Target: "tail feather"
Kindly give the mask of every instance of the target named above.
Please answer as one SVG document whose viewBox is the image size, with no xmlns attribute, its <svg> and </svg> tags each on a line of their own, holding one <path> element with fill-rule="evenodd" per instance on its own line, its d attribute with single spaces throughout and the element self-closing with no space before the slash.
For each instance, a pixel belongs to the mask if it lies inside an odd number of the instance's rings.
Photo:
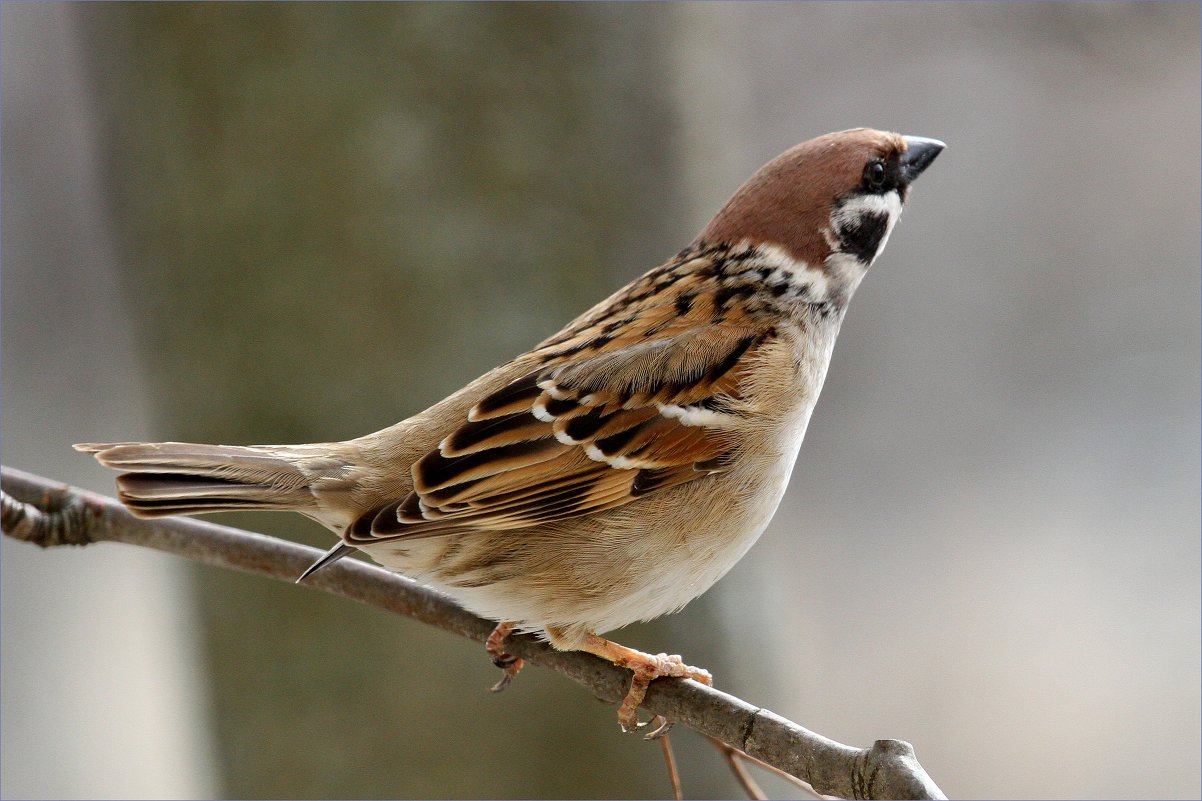
<svg viewBox="0 0 1202 801">
<path fill-rule="evenodd" d="M 163 443 L 88 443 L 76 445 L 77 450 L 93 454 L 102 464 L 124 472 L 117 479 L 120 500 L 137 515 L 145 517 L 245 510 L 290 510 L 313 513 L 318 508 L 311 487 L 314 477 L 300 462 L 305 457 L 302 449 L 290 446 L 230 446 L 167 442 Z"/>
</svg>

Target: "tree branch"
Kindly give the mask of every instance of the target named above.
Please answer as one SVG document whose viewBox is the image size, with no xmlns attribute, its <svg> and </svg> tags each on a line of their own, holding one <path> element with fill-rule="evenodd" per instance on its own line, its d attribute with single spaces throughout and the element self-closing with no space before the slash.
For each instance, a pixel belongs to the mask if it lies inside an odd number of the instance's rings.
<svg viewBox="0 0 1202 801">
<path fill-rule="evenodd" d="M 648 711 L 688 726 L 806 782 L 821 794 L 856 799 L 946 799 L 918 762 L 908 742 L 880 739 L 870 748 L 858 749 L 827 739 L 769 711 L 698 683 L 677 679 L 661 679 L 653 682 L 643 705 Z M 292 581 L 321 554 L 316 549 L 242 530 L 186 518 L 148 520 L 135 517 L 115 500 L 4 466 L 0 502 L 3 533 L 45 547 L 113 541 L 150 547 L 216 565 Z M 359 560 L 343 560 L 315 574 L 305 583 L 482 642 L 495 625 L 464 611 L 447 598 L 407 578 Z M 558 652 L 529 634 L 507 639 L 505 651 L 569 677 L 613 704 L 625 697 L 630 673 L 584 652 Z"/>
</svg>

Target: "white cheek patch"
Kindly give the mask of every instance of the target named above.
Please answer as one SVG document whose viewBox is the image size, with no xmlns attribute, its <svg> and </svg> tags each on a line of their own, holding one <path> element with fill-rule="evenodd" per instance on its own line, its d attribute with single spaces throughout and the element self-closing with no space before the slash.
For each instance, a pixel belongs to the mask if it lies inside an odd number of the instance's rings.
<svg viewBox="0 0 1202 801">
<path fill-rule="evenodd" d="M 886 214 L 895 219 L 901 210 L 901 202 L 899 194 L 895 189 L 885 193 L 877 194 L 863 194 L 857 195 L 844 201 L 834 213 L 833 220 L 836 224 L 852 220 L 868 213 Z"/>
<path fill-rule="evenodd" d="M 884 249 L 900 215 L 902 210 L 902 203 L 898 192 L 894 190 L 883 196 L 886 202 L 888 218 L 884 235 L 881 239 L 873 258 L 875 260 Z"/>
</svg>

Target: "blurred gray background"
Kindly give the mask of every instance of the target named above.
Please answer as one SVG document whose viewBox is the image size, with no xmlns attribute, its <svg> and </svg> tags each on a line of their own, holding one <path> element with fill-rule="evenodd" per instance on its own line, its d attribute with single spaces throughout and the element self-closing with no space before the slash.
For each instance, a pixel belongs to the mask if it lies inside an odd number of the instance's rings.
<svg viewBox="0 0 1202 801">
<path fill-rule="evenodd" d="M 3 462 L 111 494 L 112 476 L 68 447 L 73 441 L 154 438 L 237 443 L 327 440 L 358 435 L 408 416 L 533 343 L 612 290 L 686 245 L 735 187 L 769 157 L 810 136 L 862 124 L 944 139 L 949 149 L 916 188 L 900 226 L 853 302 L 787 498 L 765 537 L 721 583 L 678 615 L 614 635 L 637 648 L 676 651 L 716 672 L 719 687 L 848 744 L 903 737 L 951 797 L 1199 797 L 1199 7 L 1195 4 L 709 4 L 685 5 L 3 5 Z M 478 645 L 323 594 L 117 545 L 47 553 L 3 540 L 0 793 L 5 797 L 667 797 L 658 748 L 618 735 L 611 709 L 556 675 L 528 669 L 503 696 L 486 693 L 497 674 Z M 674 736 L 689 796 L 738 795 L 710 746 L 683 729 Z M 263 515 L 225 520 L 324 547 L 331 537 L 301 518 Z"/>
</svg>

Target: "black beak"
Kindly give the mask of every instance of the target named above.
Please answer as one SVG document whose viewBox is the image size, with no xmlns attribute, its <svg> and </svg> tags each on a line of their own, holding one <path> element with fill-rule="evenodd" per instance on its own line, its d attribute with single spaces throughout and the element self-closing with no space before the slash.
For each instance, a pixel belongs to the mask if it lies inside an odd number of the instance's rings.
<svg viewBox="0 0 1202 801">
<path fill-rule="evenodd" d="M 901 155 L 900 162 L 904 179 L 907 183 L 918 177 L 935 159 L 945 149 L 945 144 L 938 140 L 922 137 L 904 136 L 903 138 L 907 146 L 906 151 Z"/>
</svg>

